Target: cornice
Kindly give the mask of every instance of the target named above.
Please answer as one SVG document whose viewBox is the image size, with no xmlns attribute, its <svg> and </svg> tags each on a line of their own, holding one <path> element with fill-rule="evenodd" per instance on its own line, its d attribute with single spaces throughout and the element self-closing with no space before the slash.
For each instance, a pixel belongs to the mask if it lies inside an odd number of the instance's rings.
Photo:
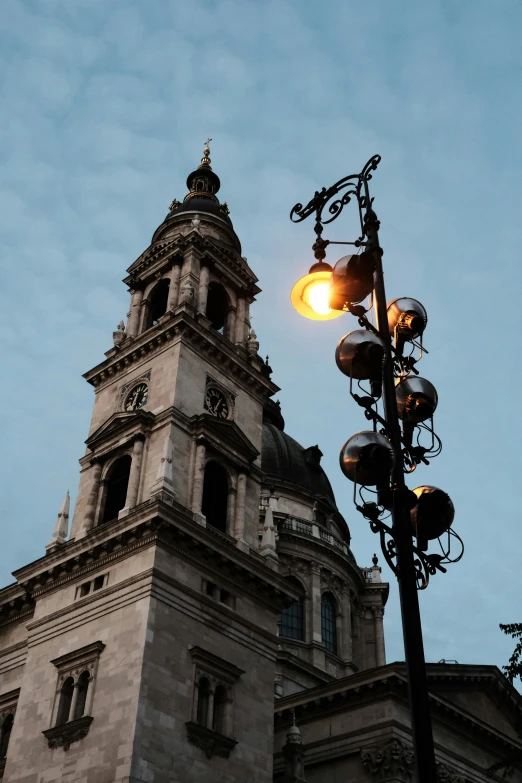
<svg viewBox="0 0 522 783">
<path fill-rule="evenodd" d="M 233 583 L 252 597 L 277 611 L 299 596 L 299 591 L 263 562 L 261 558 L 254 557 L 235 546 L 235 539 L 225 540 L 224 536 L 216 535 L 211 528 L 205 528 L 194 522 L 192 514 L 174 501 L 172 507 L 158 500 L 150 500 L 137 507 L 126 517 L 113 523 L 96 528 L 79 541 L 72 541 L 14 573 L 31 603 L 40 596 L 86 576 L 90 572 L 104 567 L 110 563 L 127 557 L 138 549 L 146 546 L 159 545 L 167 548 L 206 571 L 214 571 Z"/>
<path fill-rule="evenodd" d="M 228 339 L 216 332 L 206 329 L 184 311 L 171 314 L 166 314 L 156 326 L 144 332 L 135 339 L 127 339 L 116 353 L 108 358 L 83 375 L 86 380 L 97 389 L 103 388 L 128 372 L 134 366 L 163 351 L 170 343 L 184 341 L 188 344 L 205 359 L 220 369 L 224 369 L 232 375 L 238 384 L 263 400 L 279 391 L 279 387 L 251 364 L 247 359 L 242 357 Z"/>
</svg>

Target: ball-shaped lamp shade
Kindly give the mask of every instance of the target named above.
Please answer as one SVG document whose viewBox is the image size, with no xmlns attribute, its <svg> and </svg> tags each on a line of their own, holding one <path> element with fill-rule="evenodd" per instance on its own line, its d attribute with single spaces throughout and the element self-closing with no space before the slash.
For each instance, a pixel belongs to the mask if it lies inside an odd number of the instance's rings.
<svg viewBox="0 0 522 783">
<path fill-rule="evenodd" d="M 389 332 L 393 336 L 396 330 L 405 340 L 410 340 L 421 336 L 425 329 L 428 319 L 427 313 L 423 305 L 415 299 L 408 297 L 400 297 L 389 303 L 387 307 L 388 317 Z"/>
<path fill-rule="evenodd" d="M 362 431 L 352 436 L 343 447 L 340 454 L 340 463 L 341 469 L 345 476 L 355 483 L 365 486 L 377 486 L 384 489 L 389 483 L 389 478 L 394 465 L 395 458 L 393 449 L 386 437 L 379 433 L 371 431 Z"/>
<path fill-rule="evenodd" d="M 447 493 L 437 487 L 426 485 L 415 488 L 413 492 L 418 498 L 417 503 L 411 511 L 411 520 L 415 537 L 430 540 L 436 539 L 449 529 L 453 522 L 455 513 L 454 505 Z"/>
<path fill-rule="evenodd" d="M 373 291 L 373 276 L 375 268 L 375 262 L 373 254 L 368 251 L 357 255 L 348 255 L 341 258 L 334 266 L 330 283 L 329 305 L 335 309 L 347 309 L 348 304 L 355 304 L 364 300 Z"/>
<path fill-rule="evenodd" d="M 309 273 L 298 280 L 293 287 L 291 293 L 291 301 L 294 308 L 304 317 L 314 320 L 330 320 L 343 315 L 343 310 L 333 310 L 329 304 L 329 285 L 332 272 L 330 265 L 324 262 L 318 262 L 311 267 Z"/>
<path fill-rule="evenodd" d="M 369 380 L 376 381 L 381 380 L 384 354 L 384 348 L 381 338 L 373 332 L 362 329 L 354 331 L 344 336 L 337 345 L 335 357 L 337 365 L 343 374 L 357 380 Z"/>
<path fill-rule="evenodd" d="M 419 376 L 409 375 L 400 380 L 396 387 L 396 394 L 399 417 L 405 422 L 414 424 L 422 422 L 430 418 L 434 413 L 437 407 L 438 401 L 438 395 L 435 388 L 431 382 Z"/>
</svg>

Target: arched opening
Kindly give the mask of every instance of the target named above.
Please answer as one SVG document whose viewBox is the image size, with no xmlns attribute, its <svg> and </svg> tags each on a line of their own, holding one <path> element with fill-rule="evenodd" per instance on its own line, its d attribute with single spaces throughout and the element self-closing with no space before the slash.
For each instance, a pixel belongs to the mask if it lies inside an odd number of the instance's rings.
<svg viewBox="0 0 522 783">
<path fill-rule="evenodd" d="M 78 692 L 74 716 L 71 716 L 75 719 L 81 718 L 85 712 L 86 701 L 90 678 L 90 675 L 88 671 L 83 671 L 79 678 L 77 688 L 78 688 Z"/>
<path fill-rule="evenodd" d="M 68 677 L 64 682 L 61 689 L 56 724 L 57 726 L 68 722 L 74 687 L 74 681 L 72 677 Z"/>
<path fill-rule="evenodd" d="M 278 632 L 279 636 L 291 639 L 304 640 L 304 611 L 303 600 L 299 599 L 288 606 L 279 614 L 277 622 Z M 287 577 L 288 582 L 302 589 L 301 583 L 293 577 Z"/>
<path fill-rule="evenodd" d="M 202 512 L 206 518 L 207 524 L 223 532 L 227 532 L 228 481 L 228 476 L 226 471 L 219 463 L 210 460 L 205 466 L 203 492 L 202 507 Z"/>
<path fill-rule="evenodd" d="M 223 685 L 218 685 L 215 690 L 214 701 L 213 730 L 221 734 L 226 734 L 226 707 L 228 699 L 227 696 L 227 691 Z"/>
<path fill-rule="evenodd" d="M 132 458 L 128 455 L 124 455 L 115 461 L 111 467 L 106 480 L 106 488 L 104 509 L 101 524 L 105 523 L 117 518 L 119 511 L 125 507 L 126 498 Z"/>
<path fill-rule="evenodd" d="M 198 686 L 197 719 L 197 723 L 207 728 L 209 699 L 210 695 L 210 682 L 206 677 L 202 677 L 199 681 Z"/>
<path fill-rule="evenodd" d="M 321 633 L 322 643 L 325 648 L 333 653 L 337 653 L 336 622 L 336 605 L 334 597 L 329 593 L 323 593 L 321 600 Z"/>
<path fill-rule="evenodd" d="M 6 758 L 11 733 L 13 725 L 14 719 L 13 713 L 6 716 L 3 722 L 0 733 L 0 759 Z"/>
<path fill-rule="evenodd" d="M 149 296 L 149 307 L 147 319 L 145 325 L 145 330 L 157 324 L 160 317 L 166 313 L 167 309 L 168 299 L 170 280 L 167 278 L 162 278 L 153 289 Z"/>
<path fill-rule="evenodd" d="M 228 295 L 224 287 L 220 284 L 216 282 L 212 282 L 209 284 L 207 300 L 206 314 L 210 321 L 213 328 L 224 335 L 229 305 L 229 300 Z"/>
</svg>

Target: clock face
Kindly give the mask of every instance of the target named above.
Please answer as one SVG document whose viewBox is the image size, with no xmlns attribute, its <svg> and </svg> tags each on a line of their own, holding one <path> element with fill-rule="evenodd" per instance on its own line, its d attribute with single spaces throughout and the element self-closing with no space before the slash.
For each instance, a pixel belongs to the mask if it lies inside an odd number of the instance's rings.
<svg viewBox="0 0 522 783">
<path fill-rule="evenodd" d="M 142 408 L 147 403 L 148 397 L 148 386 L 144 382 L 134 387 L 127 397 L 125 404 L 125 410 L 130 411 L 136 410 Z"/>
<path fill-rule="evenodd" d="M 229 412 L 229 408 L 227 400 L 224 394 L 216 388 L 211 387 L 207 389 L 205 399 L 205 409 L 211 414 L 223 419 L 227 419 Z"/>
</svg>

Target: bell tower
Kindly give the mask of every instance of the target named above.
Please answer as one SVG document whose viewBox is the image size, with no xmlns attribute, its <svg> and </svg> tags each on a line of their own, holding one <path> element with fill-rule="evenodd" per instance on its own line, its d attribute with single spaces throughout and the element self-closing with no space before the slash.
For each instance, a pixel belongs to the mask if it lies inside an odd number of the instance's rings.
<svg viewBox="0 0 522 783">
<path fill-rule="evenodd" d="M 270 381 L 270 371 L 257 354 L 258 344 L 249 324 L 249 308 L 258 292 L 257 279 L 247 264 L 231 222 L 228 207 L 217 200 L 221 181 L 211 168 L 208 142 L 201 163 L 187 178 L 188 193 L 181 203 L 173 199 L 168 216 L 154 233 L 150 247 L 129 267 L 126 282 L 132 295 L 126 328 L 121 323 L 104 361 L 84 375 L 96 393 L 85 458 L 81 459 L 81 481 L 71 534 L 77 541 L 97 526 L 125 516 L 138 505 L 154 497 L 176 501 L 190 511 L 199 525 L 210 525 L 236 540 L 237 546 L 246 551 L 257 542 L 260 473 L 259 464 L 263 404 L 278 388 Z"/>
<path fill-rule="evenodd" d="M 259 345 L 249 323 L 249 309 L 260 289 L 242 251 L 225 203 L 219 201 L 220 180 L 212 169 L 208 141 L 199 167 L 188 176 L 185 200 L 173 200 L 166 218 L 153 234 L 151 244 L 126 271 L 131 300 L 127 321 L 119 324 L 103 361 L 84 375 L 95 391 L 93 414 L 81 465 L 80 484 L 69 540 L 65 541 L 64 511 L 44 557 L 13 573 L 18 583 L 5 595 L 11 606 L 23 598 L 32 615 L 26 623 L 26 657 L 18 678 L 19 692 L 5 774 L 10 782 L 45 776 L 46 781 L 102 779 L 117 782 L 207 781 L 216 776 L 231 783 L 272 781 L 273 706 L 278 613 L 301 593 L 280 575 L 275 546 L 259 546 L 259 520 L 263 407 L 278 388 L 258 352 Z M 2 645 L 22 645 L 20 627 L 14 636 L 2 638 Z"/>
</svg>

